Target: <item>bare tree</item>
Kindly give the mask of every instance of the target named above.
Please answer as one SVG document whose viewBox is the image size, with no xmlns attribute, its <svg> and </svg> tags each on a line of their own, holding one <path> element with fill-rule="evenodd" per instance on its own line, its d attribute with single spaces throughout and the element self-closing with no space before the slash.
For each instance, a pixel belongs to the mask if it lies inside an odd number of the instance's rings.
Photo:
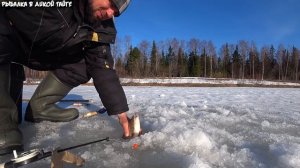
<svg viewBox="0 0 300 168">
<path fill-rule="evenodd" d="M 143 76 L 147 76 L 147 65 L 149 53 L 149 49 L 150 43 L 148 41 L 144 40 L 139 44 L 139 48 L 141 52 L 140 63 L 140 71 L 141 71 Z"/>
<path fill-rule="evenodd" d="M 189 52 L 195 52 L 195 54 L 197 54 L 202 50 L 199 50 L 200 42 L 200 40 L 199 39 L 191 38 L 193 39 L 189 40 L 188 44 Z"/>
<path fill-rule="evenodd" d="M 242 79 L 246 78 L 245 77 L 245 73 L 246 63 L 247 56 L 249 53 L 249 47 L 248 42 L 247 42 L 243 40 L 242 40 L 240 41 L 239 42 L 239 47 L 242 60 L 242 64 L 241 69 Z"/>
<path fill-rule="evenodd" d="M 294 65 L 295 63 L 295 81 L 298 81 L 299 76 L 298 78 L 299 64 L 299 50 L 297 48 L 293 47 L 294 63 L 295 61 Z"/>
<path fill-rule="evenodd" d="M 200 52 L 201 50 L 202 52 L 201 56 L 203 57 L 203 62 L 204 66 L 203 69 L 204 67 L 204 72 L 203 76 L 206 77 L 207 77 L 207 43 L 206 41 L 202 41 L 200 44 L 199 48 Z M 200 61 L 201 62 L 202 62 L 201 58 Z"/>
<path fill-rule="evenodd" d="M 283 78 L 281 77 L 283 73 L 281 72 L 282 70 L 283 60 L 285 52 L 285 49 L 283 45 L 281 43 L 278 47 L 277 53 L 276 56 L 277 54 L 278 69 L 278 80 L 280 80 Z"/>
<path fill-rule="evenodd" d="M 129 50 L 132 45 L 132 40 L 131 36 L 125 36 L 125 43 L 126 51 L 130 51 Z"/>
<path fill-rule="evenodd" d="M 261 54 L 262 68 L 262 76 L 261 80 L 264 80 L 265 68 L 266 61 L 268 56 L 268 47 L 263 47 L 261 50 Z"/>
<path fill-rule="evenodd" d="M 173 38 L 172 40 L 171 38 L 170 45 L 173 49 L 174 52 L 177 53 L 179 49 L 180 45 L 180 41 L 176 38 Z"/>
<path fill-rule="evenodd" d="M 216 52 L 215 47 L 212 41 L 209 41 L 207 45 L 207 51 L 210 58 L 210 76 L 212 79 L 213 75 L 213 71 L 214 73 L 213 68 L 214 62 L 217 62 L 213 60 L 216 60 Z"/>
<path fill-rule="evenodd" d="M 114 69 L 116 68 L 116 64 L 118 56 L 121 56 L 122 55 L 121 51 L 122 53 L 121 48 L 121 39 L 119 38 L 117 38 L 114 44 L 111 45 L 111 51 L 114 61 Z"/>
<path fill-rule="evenodd" d="M 229 76 L 230 57 L 229 45 L 227 43 L 225 44 L 221 47 L 220 54 L 223 61 L 221 62 L 223 62 L 221 70 L 222 71 L 223 77 L 227 77 Z"/>
<path fill-rule="evenodd" d="M 174 38 L 171 41 L 170 46 L 172 47 L 173 51 L 174 52 L 172 58 L 171 56 L 170 65 L 169 67 L 171 76 L 177 76 L 178 72 L 176 71 L 178 71 L 177 67 L 178 59 L 178 55 L 174 54 L 177 53 L 178 53 L 180 45 L 180 43 L 178 39 Z"/>
<path fill-rule="evenodd" d="M 285 74 L 284 79 L 287 80 L 287 76 L 289 68 L 290 56 L 289 51 L 287 50 L 285 50 L 285 57 L 286 61 Z"/>
<path fill-rule="evenodd" d="M 256 68 L 255 70 L 256 64 L 256 59 L 258 56 L 257 50 L 256 46 L 254 42 L 251 42 L 251 47 L 249 55 L 250 54 L 251 65 L 250 63 L 250 69 L 252 69 L 252 79 L 255 79 L 255 72 Z"/>
<path fill-rule="evenodd" d="M 230 58 L 231 72 L 231 78 L 234 78 L 234 69 L 233 58 L 233 54 L 235 50 L 235 45 L 233 44 L 229 44 L 228 49 L 229 49 L 229 53 L 231 58 Z"/>
<path fill-rule="evenodd" d="M 132 46 L 132 41 L 130 36 L 125 36 L 125 40 L 124 47 L 125 51 L 124 52 L 124 61 L 127 62 L 130 50 L 130 49 Z"/>
</svg>

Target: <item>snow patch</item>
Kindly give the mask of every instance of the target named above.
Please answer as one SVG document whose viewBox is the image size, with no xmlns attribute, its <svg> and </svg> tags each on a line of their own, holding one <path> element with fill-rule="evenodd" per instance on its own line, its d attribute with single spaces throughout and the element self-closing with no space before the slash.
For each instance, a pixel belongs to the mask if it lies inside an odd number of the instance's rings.
<svg viewBox="0 0 300 168">
<path fill-rule="evenodd" d="M 208 88 L 160 87 L 124 87 L 130 109 L 129 114 L 138 113 L 141 119 L 141 124 L 144 134 L 128 141 L 121 140 L 122 130 L 116 117 L 111 117 L 104 114 L 88 119 L 79 119 L 66 123 L 56 123 L 44 122 L 36 124 L 21 123 L 20 128 L 23 132 L 25 149 L 40 147 L 40 148 L 65 147 L 95 140 L 101 138 L 110 137 L 112 141 L 99 143 L 76 149 L 72 152 L 77 153 L 87 160 L 86 167 L 98 168 L 103 167 L 140 168 L 165 167 L 180 168 L 184 167 L 191 168 L 198 167 L 211 168 L 220 167 L 225 168 L 280 167 L 299 167 L 300 152 L 300 110 L 300 89 L 246 88 Z M 103 106 L 93 86 L 81 86 L 73 89 L 70 94 L 74 97 L 91 100 L 95 100 L 95 104 L 79 107 L 80 115 L 91 110 L 96 110 Z M 36 86 L 31 85 L 24 87 L 24 97 L 30 98 Z M 32 168 L 49 167 L 50 162 L 46 160 L 29 166 Z M 132 145 L 136 143 L 140 146 L 137 150 L 132 150 Z M 68 103 L 59 103 L 64 107 L 70 107 Z"/>
</svg>

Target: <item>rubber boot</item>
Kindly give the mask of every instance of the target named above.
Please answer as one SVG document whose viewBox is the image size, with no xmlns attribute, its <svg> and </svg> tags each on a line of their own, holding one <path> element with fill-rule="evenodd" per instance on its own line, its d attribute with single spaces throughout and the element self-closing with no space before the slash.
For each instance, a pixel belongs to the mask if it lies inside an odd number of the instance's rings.
<svg viewBox="0 0 300 168">
<path fill-rule="evenodd" d="M 18 110 L 18 123 L 20 124 L 22 121 L 22 105 L 23 87 L 23 82 L 25 79 L 25 75 L 23 66 L 19 64 L 11 63 L 11 77 L 10 90 L 10 94 L 16 105 Z"/>
<path fill-rule="evenodd" d="M 51 121 L 54 122 L 65 122 L 70 121 L 76 119 L 79 115 L 78 110 L 74 108 L 66 109 L 62 109 L 55 104 L 62 99 L 68 94 L 72 87 L 64 85 L 52 72 L 49 72 L 45 79 L 40 83 L 28 104 L 25 115 L 25 120 L 31 122 Z"/>
<path fill-rule="evenodd" d="M 18 111 L 16 106 L 9 93 L 10 87 L 9 89 L 10 83 L 10 67 L 7 63 L 6 65 L 0 65 L 0 117 L 0 155 L 12 153 L 13 149 L 19 151 L 23 149 L 22 140 L 22 134 L 20 130 L 18 128 Z"/>
</svg>

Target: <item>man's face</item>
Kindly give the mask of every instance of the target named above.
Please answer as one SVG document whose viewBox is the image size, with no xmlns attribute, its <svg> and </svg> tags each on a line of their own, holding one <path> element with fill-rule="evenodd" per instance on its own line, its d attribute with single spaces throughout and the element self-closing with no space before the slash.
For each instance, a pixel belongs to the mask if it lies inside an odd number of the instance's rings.
<svg viewBox="0 0 300 168">
<path fill-rule="evenodd" d="M 112 4 L 110 0 L 89 0 L 90 7 L 92 11 L 91 12 L 91 19 L 94 20 L 105 20 L 113 18 L 113 17 L 117 12 L 117 11 L 116 7 Z"/>
</svg>

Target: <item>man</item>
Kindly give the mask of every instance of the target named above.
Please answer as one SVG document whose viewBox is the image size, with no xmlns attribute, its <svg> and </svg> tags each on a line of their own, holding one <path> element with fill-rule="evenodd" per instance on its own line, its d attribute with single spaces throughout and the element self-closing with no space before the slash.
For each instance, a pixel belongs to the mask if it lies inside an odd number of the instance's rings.
<svg viewBox="0 0 300 168">
<path fill-rule="evenodd" d="M 72 8 L 34 8 L 0 9 L 0 24 L 5 26 L 0 28 L 0 112 L 1 116 L 0 123 L 0 154 L 9 153 L 14 149 L 20 150 L 22 147 L 22 135 L 17 126 L 17 109 L 15 104 L 11 98 L 9 91 L 10 81 L 21 81 L 19 80 L 10 80 L 10 71 L 11 61 L 17 62 L 37 70 L 51 70 L 47 77 L 40 83 L 32 97 L 26 110 L 25 120 L 33 122 L 48 121 L 69 121 L 78 117 L 78 111 L 75 109 L 62 109 L 54 104 L 62 99 L 71 89 L 83 83 L 85 83 L 92 77 L 96 88 L 103 103 L 107 110 L 109 115 L 118 115 L 119 120 L 124 132 L 124 137 L 127 139 L 130 133 L 126 111 L 129 111 L 126 98 L 115 71 L 112 69 L 113 61 L 110 51 L 110 47 L 109 43 L 114 43 L 116 32 L 113 21 L 113 16 L 119 16 L 126 8 L 129 4 L 131 0 L 74 0 Z M 20 51 L 14 49 L 20 47 Z M 13 34 L 17 34 L 16 38 Z"/>
</svg>

